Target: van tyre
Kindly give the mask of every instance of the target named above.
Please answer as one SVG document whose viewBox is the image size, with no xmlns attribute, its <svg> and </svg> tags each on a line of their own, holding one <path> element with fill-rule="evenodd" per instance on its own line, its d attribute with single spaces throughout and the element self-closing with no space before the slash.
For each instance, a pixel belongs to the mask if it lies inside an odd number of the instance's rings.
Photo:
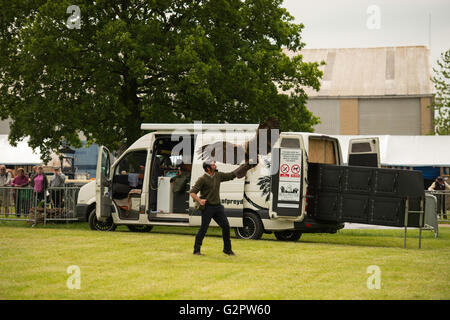
<svg viewBox="0 0 450 320">
<path fill-rule="evenodd" d="M 91 230 L 102 231 L 113 231 L 115 230 L 117 226 L 113 221 L 112 217 L 108 217 L 103 223 L 103 221 L 99 221 L 96 216 L 96 209 L 93 209 L 90 213 L 88 221 L 90 226 Z"/>
<path fill-rule="evenodd" d="M 274 233 L 274 234 L 277 240 L 282 241 L 295 241 L 299 240 L 302 234 L 303 233 L 297 230 L 283 230 L 285 231 L 275 232 Z"/>
<path fill-rule="evenodd" d="M 139 232 L 143 233 L 146 232 L 150 232 L 152 230 L 153 226 L 143 225 L 127 225 L 128 229 L 133 232 Z"/>
<path fill-rule="evenodd" d="M 248 239 L 257 240 L 261 238 L 264 231 L 264 227 L 259 216 L 255 214 L 250 212 L 245 212 L 243 218 L 243 228 L 235 228 L 235 233 L 237 238 L 242 239 Z"/>
</svg>

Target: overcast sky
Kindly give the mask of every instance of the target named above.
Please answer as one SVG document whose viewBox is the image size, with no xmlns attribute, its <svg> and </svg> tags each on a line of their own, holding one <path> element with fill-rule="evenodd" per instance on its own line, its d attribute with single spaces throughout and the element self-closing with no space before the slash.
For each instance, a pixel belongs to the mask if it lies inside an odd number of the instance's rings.
<svg viewBox="0 0 450 320">
<path fill-rule="evenodd" d="M 339 48 L 397 46 L 424 45 L 430 48 L 430 61 L 433 67 L 441 52 L 450 49 L 450 0 L 322 0 L 285 0 L 283 5 L 295 19 L 295 23 L 304 23 L 303 40 L 306 44 L 306 48 Z M 431 33 L 430 30 L 430 13 L 431 15 Z"/>
</svg>

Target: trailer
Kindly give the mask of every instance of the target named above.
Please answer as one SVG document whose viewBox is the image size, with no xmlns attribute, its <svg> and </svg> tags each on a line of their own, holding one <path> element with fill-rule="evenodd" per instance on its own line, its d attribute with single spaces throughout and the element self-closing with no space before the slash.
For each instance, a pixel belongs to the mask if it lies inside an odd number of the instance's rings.
<svg viewBox="0 0 450 320">
<path fill-rule="evenodd" d="M 376 138 L 358 139 L 350 142 L 349 152 L 350 166 L 343 166 L 341 147 L 337 139 L 326 135 L 297 132 L 280 132 L 273 141 L 271 152 L 266 154 L 258 154 L 255 162 L 242 178 L 222 183 L 220 193 L 226 216 L 238 239 L 259 239 L 265 233 L 273 233 L 278 240 L 297 241 L 303 233 L 336 233 L 347 222 L 400 226 L 418 227 L 423 226 L 422 214 L 409 216 L 409 212 L 422 212 L 424 195 L 423 178 L 420 172 L 379 168 L 379 144 Z M 80 218 L 89 221 L 90 229 L 112 231 L 119 225 L 127 225 L 131 231 L 150 231 L 154 225 L 175 226 L 201 226 L 201 212 L 195 209 L 194 201 L 189 197 L 189 189 L 204 172 L 202 166 L 203 158 L 198 155 L 202 148 L 216 144 L 242 146 L 255 136 L 258 125 L 236 124 L 142 124 L 141 130 L 153 130 L 139 139 L 132 145 L 114 162 L 107 148 L 100 147 L 98 159 L 96 180 L 82 187 L 78 198 L 77 213 Z M 242 164 L 235 159 L 230 161 L 216 161 L 218 171 L 228 172 L 236 169 Z M 181 187 L 177 181 L 183 175 L 185 182 Z M 211 226 L 217 226 L 213 220 Z"/>
</svg>

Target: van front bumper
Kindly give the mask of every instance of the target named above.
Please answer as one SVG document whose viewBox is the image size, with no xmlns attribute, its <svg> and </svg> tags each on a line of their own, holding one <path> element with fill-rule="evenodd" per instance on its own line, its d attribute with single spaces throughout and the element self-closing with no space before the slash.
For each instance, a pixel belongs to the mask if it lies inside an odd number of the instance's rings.
<svg viewBox="0 0 450 320">
<path fill-rule="evenodd" d="M 76 216 L 78 220 L 79 221 L 83 222 L 88 221 L 88 217 L 89 205 L 85 204 L 77 204 L 76 207 Z"/>
</svg>

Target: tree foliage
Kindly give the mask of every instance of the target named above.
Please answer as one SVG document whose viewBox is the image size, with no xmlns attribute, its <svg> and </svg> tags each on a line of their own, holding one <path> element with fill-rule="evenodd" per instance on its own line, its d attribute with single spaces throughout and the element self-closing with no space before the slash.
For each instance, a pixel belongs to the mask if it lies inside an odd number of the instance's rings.
<svg viewBox="0 0 450 320">
<path fill-rule="evenodd" d="M 436 91 L 436 95 L 433 104 L 433 106 L 436 112 L 435 119 L 435 133 L 441 135 L 450 135 L 450 49 L 441 54 L 441 58 L 437 62 L 440 69 L 433 69 L 436 75 L 432 78 Z"/>
<path fill-rule="evenodd" d="M 0 0 L 0 117 L 12 119 L 9 141 L 13 144 L 29 135 L 31 148 L 39 147 L 45 156 L 59 147 L 62 139 L 75 146 L 80 146 L 79 132 L 83 133 L 88 141 L 108 146 L 114 150 L 128 145 L 141 135 L 140 124 L 144 122 L 192 122 L 198 120 L 210 123 L 257 123 L 273 115 L 279 119 L 283 130 L 311 131 L 318 120 L 305 107 L 307 96 L 302 88 L 308 86 L 318 90 L 322 73 L 318 68 L 319 63 L 305 63 L 300 55 L 288 58 L 283 49 L 299 52 L 305 46 L 301 41 L 302 24 L 293 24 L 293 18 L 281 5 L 283 0 L 115 0 L 77 1 L 81 14 L 81 29 L 69 29 L 67 8 L 73 4 L 73 0 Z"/>
</svg>

